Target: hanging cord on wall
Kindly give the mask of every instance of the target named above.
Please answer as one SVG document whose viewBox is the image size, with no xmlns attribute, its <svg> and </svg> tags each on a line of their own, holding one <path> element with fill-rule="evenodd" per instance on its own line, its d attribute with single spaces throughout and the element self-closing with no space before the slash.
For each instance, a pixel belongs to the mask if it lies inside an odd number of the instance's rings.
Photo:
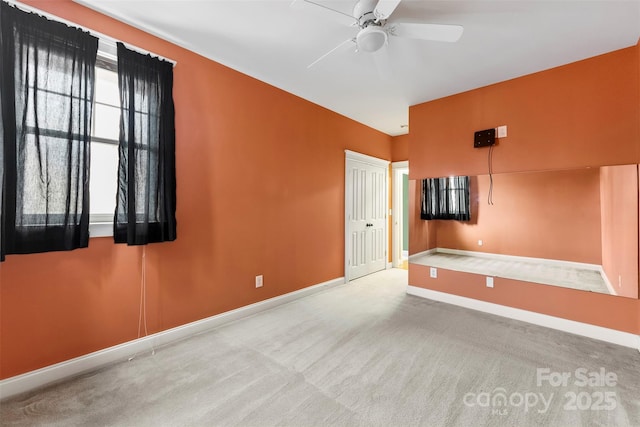
<svg viewBox="0 0 640 427">
<path fill-rule="evenodd" d="M 493 205 L 493 176 L 492 157 L 494 144 L 489 146 L 488 161 L 488 166 L 490 182 L 490 185 L 488 193 L 487 201 L 489 205 Z"/>
<path fill-rule="evenodd" d="M 138 334 L 137 339 L 141 338 L 142 328 L 144 329 L 144 337 L 148 336 L 146 305 L 146 246 L 143 246 L 142 251 L 142 270 L 141 274 L 140 295 L 139 313 L 138 324 Z M 152 355 L 155 355 L 155 349 L 152 341 L 151 344 Z M 134 359 L 137 355 L 137 351 L 135 354 L 128 359 L 130 361 Z"/>
</svg>

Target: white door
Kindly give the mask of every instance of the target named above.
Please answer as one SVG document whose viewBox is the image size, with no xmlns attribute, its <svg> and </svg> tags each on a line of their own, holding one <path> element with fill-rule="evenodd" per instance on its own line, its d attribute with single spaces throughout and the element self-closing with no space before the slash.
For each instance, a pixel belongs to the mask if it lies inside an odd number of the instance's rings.
<svg viewBox="0 0 640 427">
<path fill-rule="evenodd" d="M 385 269 L 387 262 L 387 186 L 388 166 L 383 166 L 387 161 L 364 156 L 353 158 L 356 153 L 347 152 L 346 171 L 345 206 L 346 210 L 345 223 L 345 279 L 348 281 L 378 271 Z"/>
</svg>

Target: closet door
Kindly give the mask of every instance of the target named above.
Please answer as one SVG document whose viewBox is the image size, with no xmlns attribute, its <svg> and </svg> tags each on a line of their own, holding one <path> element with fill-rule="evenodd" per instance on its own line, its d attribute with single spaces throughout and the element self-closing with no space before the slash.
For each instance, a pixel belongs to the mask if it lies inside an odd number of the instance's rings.
<svg viewBox="0 0 640 427">
<path fill-rule="evenodd" d="M 375 272 L 385 269 L 387 254 L 387 183 L 388 167 L 381 166 L 347 157 L 345 199 L 346 214 L 345 221 L 345 277 L 347 281 Z"/>
</svg>

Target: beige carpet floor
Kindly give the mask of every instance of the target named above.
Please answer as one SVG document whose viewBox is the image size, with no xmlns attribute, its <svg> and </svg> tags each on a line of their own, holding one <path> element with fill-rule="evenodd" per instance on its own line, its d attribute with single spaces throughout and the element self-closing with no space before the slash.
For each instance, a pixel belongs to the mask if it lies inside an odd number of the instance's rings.
<svg viewBox="0 0 640 427">
<path fill-rule="evenodd" d="M 1 426 L 413 426 L 640 426 L 640 354 L 635 350 L 444 304 L 406 295 L 407 271 L 393 268 L 226 325 L 163 348 L 62 383 L 0 403 Z M 582 385 L 582 376 L 601 373 L 616 376 L 614 383 Z M 551 384 L 545 378 L 557 378 L 569 375 L 565 384 Z M 548 374 L 538 382 L 540 373 Z"/>
<path fill-rule="evenodd" d="M 532 261 L 517 261 L 437 252 L 411 259 L 411 263 L 415 263 L 432 267 L 443 268 L 456 271 L 462 271 L 477 274 L 563 287 L 601 293 L 610 294 L 600 272 L 589 269 L 545 264 Z"/>
</svg>

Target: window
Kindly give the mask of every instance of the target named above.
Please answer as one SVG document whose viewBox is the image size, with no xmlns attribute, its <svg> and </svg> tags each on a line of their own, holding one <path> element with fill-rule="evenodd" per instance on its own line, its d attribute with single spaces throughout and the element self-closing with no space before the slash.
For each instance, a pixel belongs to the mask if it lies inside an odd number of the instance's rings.
<svg viewBox="0 0 640 427">
<path fill-rule="evenodd" d="M 469 221 L 470 217 L 469 176 L 461 176 L 459 177 L 448 177 L 424 179 L 422 182 L 421 219 L 428 220 L 440 219 L 451 220 Z"/>
<path fill-rule="evenodd" d="M 123 201 L 126 222 L 118 221 L 127 235 L 126 244 L 137 244 L 175 240 L 175 135 L 172 62 L 129 50 L 120 42 L 100 40 L 88 31 L 28 12 L 0 1 L 2 58 L 2 110 L 0 126 L 4 148 L 0 154 L 2 183 L 0 261 L 8 254 L 32 253 L 74 249 L 88 246 L 89 237 L 114 235 L 115 212 L 121 213 L 118 201 Z M 136 241 L 129 243 L 129 230 L 135 228 Z M 129 57 L 129 68 L 123 72 L 123 55 Z M 120 103 L 121 95 L 130 110 L 122 110 Z M 137 216 L 141 216 L 141 226 L 137 227 Z M 127 214 L 130 203 L 132 215 Z"/>
<path fill-rule="evenodd" d="M 120 104 L 116 61 L 103 56 L 100 51 L 96 69 L 96 80 L 94 114 L 92 124 L 91 155 L 90 166 L 90 218 L 91 226 L 90 233 L 92 237 L 107 236 L 112 235 L 112 227 L 116 203 L 118 163 L 118 151 L 120 120 Z"/>
<path fill-rule="evenodd" d="M 23 254 L 56 251 L 67 251 L 88 246 L 90 131 L 95 83 L 95 69 L 98 39 L 87 32 L 19 9 L 5 2 L 0 2 L 2 55 L 1 66 L 3 132 L 2 199 L 0 253 L 0 262 L 6 254 Z"/>
<path fill-rule="evenodd" d="M 82 193 L 74 191 L 61 191 L 54 182 L 67 175 L 67 170 L 74 166 L 66 161 L 60 161 L 59 154 L 74 150 L 73 146 L 82 144 L 81 125 L 70 131 L 68 122 L 60 119 L 68 117 L 63 114 L 47 114 L 48 111 L 71 111 L 86 100 L 81 90 L 74 92 L 65 87 L 69 81 L 68 68 L 51 66 L 45 69 L 35 61 L 34 71 L 24 73 L 25 94 L 16 101 L 17 107 L 24 112 L 24 120 L 23 124 L 24 142 L 15 158 L 24 165 L 23 170 L 18 173 L 18 184 L 21 190 L 18 203 L 21 214 L 15 224 L 26 227 L 39 227 L 43 225 L 63 226 L 67 220 L 67 197 L 73 206 L 81 206 L 83 202 Z M 56 51 L 48 53 L 53 64 L 64 60 L 64 54 Z M 85 152 L 77 157 L 77 164 L 83 164 Z M 82 181 L 82 177 L 77 176 L 76 181 Z M 75 213 L 81 215 L 81 209 Z M 37 174 L 40 179 L 33 179 Z M 43 181 L 48 184 L 42 186 Z"/>
</svg>

